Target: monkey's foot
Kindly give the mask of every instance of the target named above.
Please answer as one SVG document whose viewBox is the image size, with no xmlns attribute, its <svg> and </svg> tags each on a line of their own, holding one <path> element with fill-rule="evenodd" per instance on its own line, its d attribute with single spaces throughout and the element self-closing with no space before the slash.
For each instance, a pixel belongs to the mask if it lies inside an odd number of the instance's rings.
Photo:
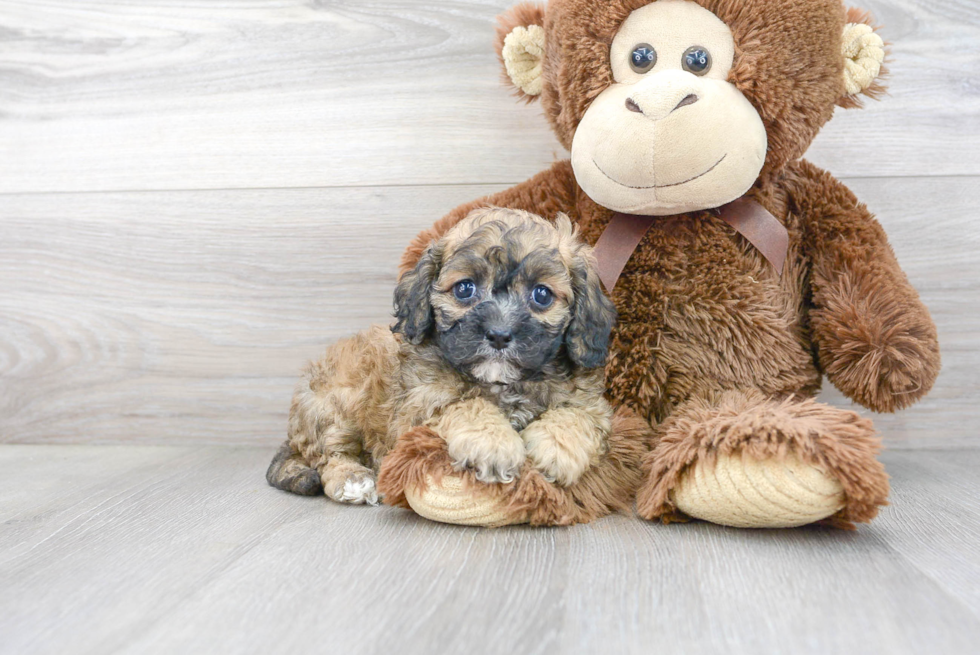
<svg viewBox="0 0 980 655">
<path fill-rule="evenodd" d="M 853 522 L 869 522 L 886 502 L 889 487 L 884 468 L 876 458 L 880 445 L 870 421 L 853 412 L 808 400 L 772 400 L 753 390 L 727 392 L 711 399 L 695 399 L 677 408 L 669 418 L 657 426 L 652 449 L 644 463 L 646 478 L 637 495 L 637 511 L 642 517 L 667 522 L 695 518 L 733 527 L 793 527 L 826 520 L 839 527 L 853 527 Z"/>
<path fill-rule="evenodd" d="M 430 475 L 426 475 L 425 486 L 418 488 L 410 487 L 405 489 L 405 497 L 411 509 L 421 516 L 434 521 L 462 525 L 494 527 L 527 522 L 527 518 L 510 510 L 506 500 L 493 494 L 478 493 L 475 489 L 469 487 L 461 476 L 444 475 L 438 483 Z"/>
</svg>

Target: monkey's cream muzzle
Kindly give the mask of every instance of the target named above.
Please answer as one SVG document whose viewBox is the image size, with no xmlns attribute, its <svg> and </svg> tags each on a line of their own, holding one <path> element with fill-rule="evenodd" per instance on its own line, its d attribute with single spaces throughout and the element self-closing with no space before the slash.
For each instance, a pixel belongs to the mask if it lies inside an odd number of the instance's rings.
<svg viewBox="0 0 980 655">
<path fill-rule="evenodd" d="M 599 204 L 614 210 L 632 214 L 667 215 L 716 207 L 738 198 L 749 189 L 763 167 L 767 144 L 765 128 L 753 107 L 734 86 L 724 81 L 701 78 L 679 70 L 666 70 L 634 84 L 614 84 L 598 96 L 584 115 L 572 143 L 571 161 L 577 181 L 587 195 Z"/>
</svg>

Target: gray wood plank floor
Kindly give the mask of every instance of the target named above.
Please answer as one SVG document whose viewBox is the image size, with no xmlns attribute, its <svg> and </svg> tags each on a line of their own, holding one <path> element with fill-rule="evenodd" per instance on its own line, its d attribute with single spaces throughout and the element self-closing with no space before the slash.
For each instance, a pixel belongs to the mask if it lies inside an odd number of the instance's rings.
<svg viewBox="0 0 980 655">
<path fill-rule="evenodd" d="M 979 451 L 888 452 L 883 457 L 893 477 L 892 503 L 874 523 L 853 533 L 822 528 L 768 531 L 734 530 L 702 523 L 662 526 L 627 516 L 608 517 L 591 525 L 560 529 L 511 528 L 484 530 L 434 524 L 401 509 L 340 506 L 322 498 L 300 498 L 266 487 L 262 474 L 272 450 L 244 447 L 36 446 L 0 445 L 0 652 L 21 655 L 33 653 L 323 652 L 380 653 L 722 652 L 729 653 L 975 653 L 980 633 L 980 506 L 977 478 Z"/>
</svg>

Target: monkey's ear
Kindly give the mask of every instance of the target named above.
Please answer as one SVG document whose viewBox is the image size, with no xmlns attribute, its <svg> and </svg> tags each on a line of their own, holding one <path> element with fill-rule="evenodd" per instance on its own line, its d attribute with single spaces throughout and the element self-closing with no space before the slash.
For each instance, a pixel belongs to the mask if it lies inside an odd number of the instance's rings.
<svg viewBox="0 0 980 655">
<path fill-rule="evenodd" d="M 871 15 L 861 9 L 849 8 L 847 12 L 847 22 L 842 33 L 841 52 L 844 61 L 843 78 L 844 94 L 838 102 L 841 107 L 850 108 L 861 106 L 860 94 L 876 99 L 885 93 L 885 87 L 881 79 L 888 73 L 883 64 L 886 56 L 885 44 L 882 39 L 876 32 Z"/>
<path fill-rule="evenodd" d="M 415 268 L 402 276 L 394 292 L 394 313 L 396 321 L 391 329 L 395 333 L 403 334 L 410 343 L 418 345 L 429 335 L 433 326 L 433 319 L 430 295 L 441 264 L 442 248 L 440 242 L 429 245 L 423 253 Z"/>
<path fill-rule="evenodd" d="M 513 7 L 498 17 L 498 24 L 496 32 L 495 49 L 504 67 L 506 81 L 516 88 L 519 96 L 528 101 L 536 99 L 541 93 L 543 88 L 542 67 L 545 52 L 544 7 L 530 2 L 524 2 Z"/>
<path fill-rule="evenodd" d="M 608 345 L 611 331 L 616 319 L 616 308 L 603 291 L 594 260 L 583 253 L 577 257 L 571 271 L 574 300 L 572 318 L 566 331 L 565 339 L 567 351 L 574 364 L 583 368 L 595 368 L 604 364 L 608 353 Z"/>
</svg>

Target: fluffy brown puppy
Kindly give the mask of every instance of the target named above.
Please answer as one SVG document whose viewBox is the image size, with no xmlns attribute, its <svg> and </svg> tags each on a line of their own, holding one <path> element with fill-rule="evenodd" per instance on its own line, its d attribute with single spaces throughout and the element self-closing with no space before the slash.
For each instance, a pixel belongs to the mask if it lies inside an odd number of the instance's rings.
<svg viewBox="0 0 980 655">
<path fill-rule="evenodd" d="M 394 296 L 396 322 L 391 331 L 380 325 L 329 347 L 324 357 L 310 365 L 292 400 L 287 440 L 267 470 L 270 485 L 307 496 L 323 491 L 334 500 L 353 503 L 377 503 L 376 474 L 382 458 L 393 448 L 398 437 L 414 428 L 429 428 L 445 439 L 447 452 L 456 470 L 470 470 L 481 483 L 513 482 L 526 461 L 560 487 L 574 484 L 603 453 L 611 428 L 612 410 L 604 398 L 603 367 L 616 310 L 601 290 L 590 249 L 579 240 L 567 217 L 559 216 L 554 224 L 523 211 L 490 208 L 477 210 L 427 248 L 412 271 L 401 279 Z"/>
</svg>

